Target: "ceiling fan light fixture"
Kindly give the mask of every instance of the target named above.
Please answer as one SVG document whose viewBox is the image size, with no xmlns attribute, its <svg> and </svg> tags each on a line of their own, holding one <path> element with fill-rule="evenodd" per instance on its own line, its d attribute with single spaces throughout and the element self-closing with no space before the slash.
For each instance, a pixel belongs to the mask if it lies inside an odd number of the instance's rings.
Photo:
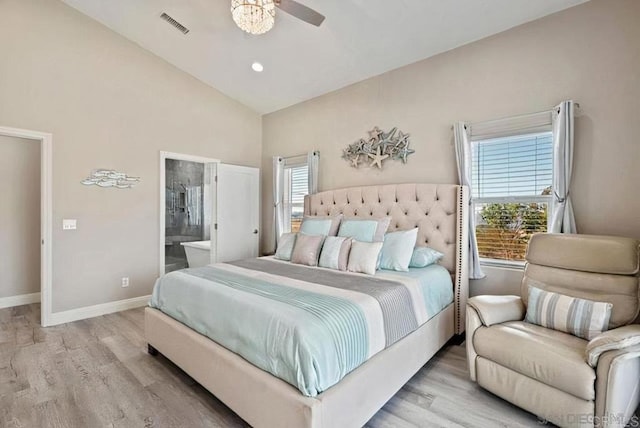
<svg viewBox="0 0 640 428">
<path fill-rule="evenodd" d="M 239 28 L 248 33 L 253 34 L 262 34 L 267 32 L 273 27 L 275 18 L 275 5 L 273 0 L 231 0 L 231 10 L 233 19 Z"/>
</svg>

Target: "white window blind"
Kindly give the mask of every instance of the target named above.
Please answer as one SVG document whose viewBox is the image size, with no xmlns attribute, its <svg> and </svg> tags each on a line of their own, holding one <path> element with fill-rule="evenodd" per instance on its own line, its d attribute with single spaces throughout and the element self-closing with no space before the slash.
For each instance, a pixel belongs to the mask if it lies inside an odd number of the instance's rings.
<svg viewBox="0 0 640 428">
<path fill-rule="evenodd" d="M 473 141 L 472 178 L 472 193 L 479 254 L 481 258 L 490 260 L 523 261 L 529 239 L 533 233 L 546 231 L 552 179 L 553 146 L 551 132 L 540 132 L 535 134 L 517 135 Z"/>
<path fill-rule="evenodd" d="M 304 198 L 308 193 L 308 165 L 303 166 L 293 167 L 290 168 L 291 182 L 291 204 L 304 204 Z"/>
<path fill-rule="evenodd" d="M 285 166 L 285 192 L 284 196 L 285 204 L 285 230 L 294 232 L 298 231 L 303 217 L 304 205 L 304 198 L 308 193 L 308 164 L 295 164 L 297 165 Z"/>
<path fill-rule="evenodd" d="M 473 148 L 472 177 L 474 198 L 510 196 L 532 196 L 539 195 L 552 184 L 552 136 L 550 132 L 539 134 L 499 138 L 475 142 Z"/>
</svg>

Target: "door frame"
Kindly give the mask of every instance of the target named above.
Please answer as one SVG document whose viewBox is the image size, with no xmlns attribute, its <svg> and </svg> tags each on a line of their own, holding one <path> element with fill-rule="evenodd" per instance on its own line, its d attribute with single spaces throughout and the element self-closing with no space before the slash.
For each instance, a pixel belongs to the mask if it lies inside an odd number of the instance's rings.
<svg viewBox="0 0 640 428">
<path fill-rule="evenodd" d="M 51 325 L 52 307 L 52 151 L 53 137 L 51 133 L 7 127 L 0 127 L 0 136 L 15 137 L 38 141 L 40 142 L 40 156 L 41 192 L 40 203 L 41 241 L 41 255 L 40 259 L 41 271 L 40 298 L 41 304 L 41 326 L 46 327 Z"/>
<path fill-rule="evenodd" d="M 164 151 L 160 151 L 160 157 L 159 161 L 160 167 L 159 194 L 160 198 L 159 207 L 159 267 L 158 271 L 160 276 L 165 275 L 165 226 L 166 218 L 165 214 L 166 204 L 166 159 L 187 161 L 206 164 L 211 163 L 220 163 L 220 160 L 201 156 Z"/>
</svg>

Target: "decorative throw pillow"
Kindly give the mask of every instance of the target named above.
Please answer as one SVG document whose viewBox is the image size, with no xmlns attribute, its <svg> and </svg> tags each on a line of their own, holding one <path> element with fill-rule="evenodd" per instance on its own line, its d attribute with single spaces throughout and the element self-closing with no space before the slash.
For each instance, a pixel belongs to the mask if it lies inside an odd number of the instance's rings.
<svg viewBox="0 0 640 428">
<path fill-rule="evenodd" d="M 342 217 L 342 214 L 335 216 L 304 216 L 300 229 L 300 232 L 310 235 L 336 236 L 339 228 Z"/>
<path fill-rule="evenodd" d="M 291 258 L 291 262 L 293 263 L 311 266 L 317 266 L 320 253 L 325 236 L 321 235 L 308 235 L 301 233 L 299 233 L 296 239 Z"/>
<path fill-rule="evenodd" d="M 379 254 L 382 248 L 383 244 L 382 242 L 362 242 L 353 240 L 348 262 L 347 270 L 353 272 L 358 272 L 373 275 L 376 271 L 376 266 Z"/>
<path fill-rule="evenodd" d="M 391 221 L 391 217 L 384 217 L 382 218 L 344 218 L 340 225 L 338 236 L 349 237 L 361 242 L 378 242 L 383 241 L 386 232 Z"/>
<path fill-rule="evenodd" d="M 388 233 L 384 236 L 384 240 L 381 252 L 380 267 L 382 269 L 401 271 L 408 271 L 409 266 L 417 239 L 418 227 L 410 230 L 393 232 Z"/>
<path fill-rule="evenodd" d="M 588 340 L 607 330 L 613 305 L 608 302 L 599 302 L 567 296 L 530 286 L 529 290 L 527 311 L 525 321 L 537 325 L 571 334 Z"/>
<path fill-rule="evenodd" d="M 324 241 L 319 261 L 319 266 L 322 267 L 344 271 L 348 269 L 347 268 L 349 253 L 352 243 L 352 238 L 329 236 Z"/>
<path fill-rule="evenodd" d="M 296 239 L 297 233 L 283 233 L 280 238 L 277 245 L 277 249 L 274 257 L 281 260 L 290 261 Z"/>
<path fill-rule="evenodd" d="M 413 251 L 409 267 L 418 268 L 422 268 L 434 264 L 443 258 L 444 254 L 436 250 L 429 247 L 416 247 Z"/>
</svg>

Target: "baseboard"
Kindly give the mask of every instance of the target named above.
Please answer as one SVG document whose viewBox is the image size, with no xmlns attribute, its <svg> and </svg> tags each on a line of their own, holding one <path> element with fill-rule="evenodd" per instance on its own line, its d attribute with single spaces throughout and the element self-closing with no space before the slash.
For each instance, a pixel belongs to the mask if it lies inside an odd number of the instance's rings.
<svg viewBox="0 0 640 428">
<path fill-rule="evenodd" d="M 135 308 L 146 306 L 150 299 L 150 295 L 138 297 L 117 301 L 79 308 L 60 312 L 52 313 L 50 320 L 50 325 L 56 325 L 99 316 Z"/>
<path fill-rule="evenodd" d="M 40 291 L 36 293 L 26 294 L 6 297 L 0 298 L 0 309 L 5 308 L 35 303 L 39 303 L 41 300 L 41 296 Z"/>
</svg>

